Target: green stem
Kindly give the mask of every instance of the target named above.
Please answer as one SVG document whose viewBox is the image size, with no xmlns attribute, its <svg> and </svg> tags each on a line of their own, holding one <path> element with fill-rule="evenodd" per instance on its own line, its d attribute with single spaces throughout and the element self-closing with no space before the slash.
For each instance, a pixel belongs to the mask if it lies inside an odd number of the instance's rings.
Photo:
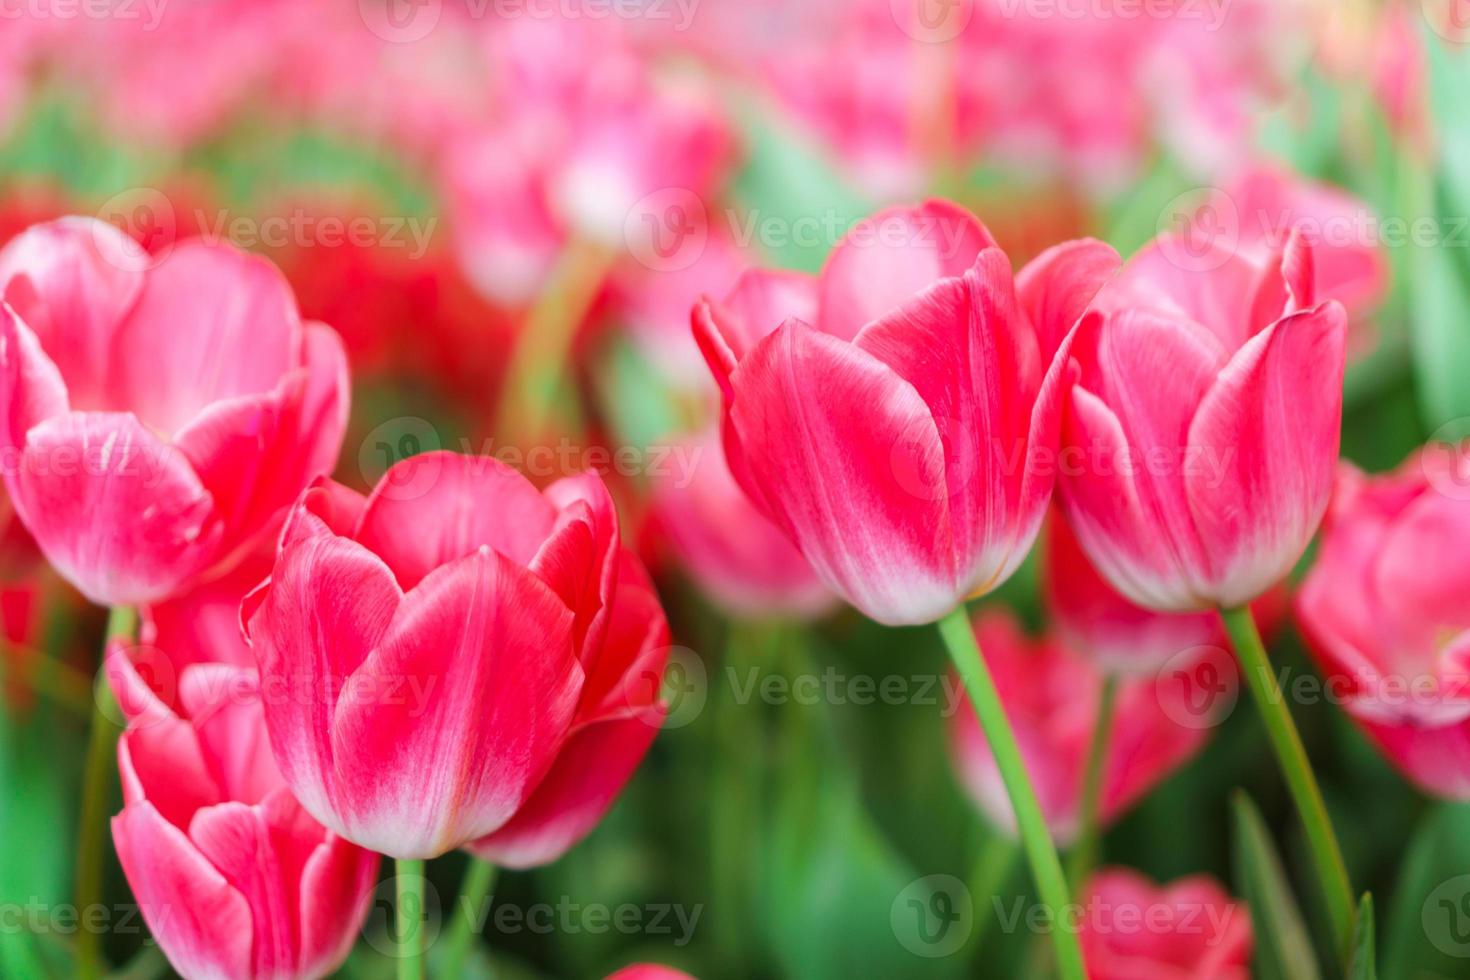
<svg viewBox="0 0 1470 980">
<path fill-rule="evenodd" d="M 446 954 L 444 962 L 444 977 L 458 977 L 462 975 L 464 963 L 473 944 L 480 926 L 484 920 L 481 911 L 497 876 L 497 867 L 489 862 L 472 857 L 462 885 L 458 901 L 460 915 L 453 918 L 446 944 Z"/>
<path fill-rule="evenodd" d="M 1339 955 L 1347 956 L 1352 940 L 1355 913 L 1352 888 L 1340 846 L 1331 825 L 1324 801 L 1298 732 L 1285 703 L 1249 609 L 1243 607 L 1221 610 L 1222 619 L 1240 662 L 1241 668 L 1261 715 L 1280 767 L 1305 828 L 1310 851 L 1331 921 Z"/>
<path fill-rule="evenodd" d="M 102 902 L 104 860 L 107 834 L 107 805 L 116 770 L 115 754 L 118 728 L 112 717 L 115 709 L 115 702 L 106 678 L 105 665 L 106 648 L 113 639 L 130 639 L 136 634 L 137 614 L 129 607 L 117 606 L 110 610 L 104 637 L 103 660 L 95 678 L 88 747 L 85 759 L 78 820 L 74 898 L 80 916 L 91 917 Z M 105 966 L 101 933 L 88 929 L 78 930 L 76 945 L 76 972 L 80 980 L 95 980 L 103 974 Z"/>
<path fill-rule="evenodd" d="M 581 239 L 569 241 L 522 327 L 503 380 L 502 392 L 495 420 L 497 431 L 507 440 L 535 440 L 543 437 L 564 375 L 567 356 L 579 325 L 588 313 L 604 283 L 614 255 L 606 248 Z"/>
<path fill-rule="evenodd" d="M 1085 974 L 1080 944 L 1076 932 L 1064 925 L 1070 897 L 1066 878 L 994 682 L 982 657 L 967 613 L 962 605 L 939 622 L 939 631 L 961 676 L 1008 793 L 1039 896 L 1054 927 L 1051 934 L 1055 946 L 1060 976 L 1065 980 L 1084 980 Z"/>
<path fill-rule="evenodd" d="M 1115 711 L 1118 683 L 1116 675 L 1108 671 L 1104 676 L 1100 693 L 1098 711 L 1083 779 L 1079 809 L 1079 827 L 1077 839 L 1069 856 L 1068 878 L 1073 890 L 1081 890 L 1096 863 L 1099 849 L 1101 800 L 1103 791 L 1109 740 L 1111 736 Z"/>
<path fill-rule="evenodd" d="M 425 921 L 424 916 L 425 864 L 423 860 L 397 859 L 395 869 L 397 936 L 401 946 L 398 968 L 398 980 L 424 980 L 424 947 Z"/>
</svg>

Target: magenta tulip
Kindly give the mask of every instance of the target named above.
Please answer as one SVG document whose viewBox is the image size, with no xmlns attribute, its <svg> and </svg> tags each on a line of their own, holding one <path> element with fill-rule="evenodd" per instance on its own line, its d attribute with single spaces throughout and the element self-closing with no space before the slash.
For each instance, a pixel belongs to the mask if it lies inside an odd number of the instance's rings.
<svg viewBox="0 0 1470 980">
<path fill-rule="evenodd" d="M 1184 878 L 1160 888 L 1133 870 L 1106 869 L 1093 876 L 1083 900 L 1079 927 L 1090 980 L 1250 980 L 1253 934 L 1249 912 L 1244 903 L 1236 902 L 1212 879 L 1203 875 Z"/>
<path fill-rule="evenodd" d="M 792 540 L 827 586 L 875 620 L 890 624 L 932 622 L 968 596 L 995 588 L 1020 566 L 1037 532 L 1053 487 L 1057 427 L 1068 380 L 1066 348 L 1072 323 L 1113 267 L 1111 251 L 1096 243 L 1071 243 L 1046 254 L 1015 281 L 1005 255 L 974 216 L 952 204 L 936 201 L 914 208 L 886 210 L 857 225 L 833 251 L 820 277 L 751 272 L 724 304 L 703 300 L 693 315 L 696 335 L 724 396 L 724 446 L 731 470 L 754 503 Z"/>
<path fill-rule="evenodd" d="M 816 617 L 830 610 L 836 601 L 791 542 L 752 504 L 731 475 L 716 431 L 709 430 L 684 442 L 693 463 L 684 486 L 675 475 L 657 481 L 652 509 L 681 563 L 704 592 L 729 614 L 743 618 Z"/>
<path fill-rule="evenodd" d="M 73 218 L 31 228 L 0 251 L 0 393 L 0 437 L 4 481 L 16 510 L 52 566 L 95 603 L 111 605 L 157 602 L 228 568 L 243 555 L 312 479 L 334 466 L 346 423 L 349 395 L 344 351 L 337 335 L 323 324 L 302 324 L 289 288 L 273 265 L 228 247 L 185 242 L 151 268 L 141 250 L 112 226 L 93 220 Z"/>
<path fill-rule="evenodd" d="M 266 738 L 255 672 L 221 664 L 191 666 L 182 673 L 177 692 L 183 710 L 175 711 L 149 688 L 121 645 L 114 645 L 108 659 L 108 675 L 131 721 L 117 748 L 125 808 L 111 822 L 120 863 L 152 934 L 176 970 L 188 980 L 223 977 L 264 980 L 323 977 L 343 962 L 367 914 L 380 859 L 319 825 L 298 804 L 278 772 Z"/>
<path fill-rule="evenodd" d="M 1044 818 L 1054 837 L 1064 843 L 1074 840 L 1080 829 L 1084 775 L 1097 723 L 1103 675 L 1095 659 L 1072 650 L 1055 638 L 1028 639 L 1011 616 L 997 609 L 983 613 L 976 619 L 975 634 L 1019 742 L 1021 754 L 1038 796 Z M 1103 769 L 1099 814 L 1102 824 L 1110 823 L 1201 750 L 1209 733 L 1205 725 L 1186 724 L 1192 717 L 1180 691 L 1149 676 L 1120 679 L 1115 714 Z M 1013 811 L 992 752 L 968 703 L 950 720 L 953 754 L 961 781 L 991 823 L 1010 831 L 1016 827 Z"/>
<path fill-rule="evenodd" d="M 1391 475 L 1368 477 L 1344 463 L 1317 560 L 1298 595 L 1297 614 L 1327 680 L 1327 688 L 1400 771 L 1428 793 L 1470 801 L 1470 575 L 1470 447 L 1430 446 Z"/>
<path fill-rule="evenodd" d="M 506 866 L 523 866 L 552 860 L 589 831 L 632 773 L 662 721 L 657 685 L 668 650 L 664 615 L 636 560 L 620 546 L 614 505 L 601 481 L 591 474 L 567 478 L 540 492 L 518 473 L 492 459 L 431 452 L 390 468 L 367 501 L 326 482 L 307 491 L 288 519 L 271 579 L 247 600 L 241 614 L 267 687 L 284 695 L 267 701 L 266 718 L 282 773 L 308 811 L 344 837 L 397 858 L 423 859 L 466 845 Z"/>
<path fill-rule="evenodd" d="M 1204 256 L 1191 251 L 1191 242 L 1165 237 L 1145 248 L 1098 295 L 1077 330 L 1072 350 L 1081 374 L 1069 397 L 1062 428 L 1059 487 L 1069 522 L 1094 565 L 1119 591 L 1146 608 L 1178 612 L 1243 605 L 1283 578 L 1304 551 L 1326 507 L 1339 447 L 1346 315 L 1337 301 L 1316 302 L 1311 247 L 1294 233 L 1278 260 L 1262 267 L 1210 243 Z"/>
</svg>

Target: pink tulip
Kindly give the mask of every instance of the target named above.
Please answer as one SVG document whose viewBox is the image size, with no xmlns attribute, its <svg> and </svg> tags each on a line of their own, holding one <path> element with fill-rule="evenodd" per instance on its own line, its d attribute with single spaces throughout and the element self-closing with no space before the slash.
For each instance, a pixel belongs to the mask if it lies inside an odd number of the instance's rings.
<svg viewBox="0 0 1470 980">
<path fill-rule="evenodd" d="M 1071 842 L 1078 833 L 1085 768 L 1094 736 L 1103 676 L 1095 660 L 1071 649 L 1055 638 L 1028 639 L 1010 615 L 996 608 L 979 615 L 975 624 L 977 639 L 1005 707 L 1048 826 L 1059 843 Z M 1109 824 L 1162 780 L 1189 760 L 1203 745 L 1209 730 L 1203 725 L 1185 724 L 1192 716 L 1179 691 L 1148 676 L 1120 679 L 1114 721 L 1109 739 L 1100 804 L 1100 822 Z M 951 721 L 952 749 L 962 783 L 991 822 L 1010 831 L 1015 827 L 1013 811 L 988 744 L 968 702 L 956 710 Z"/>
<path fill-rule="evenodd" d="M 1223 246 L 1236 248 L 1251 263 L 1266 269 L 1279 261 L 1294 229 L 1311 247 L 1316 294 L 1340 301 L 1355 321 L 1373 312 L 1387 292 L 1390 271 L 1381 223 L 1368 204 L 1331 185 L 1308 180 L 1277 166 L 1262 164 L 1247 169 L 1205 202 L 1195 221 L 1204 225 L 1199 233 L 1220 235 Z"/>
<path fill-rule="evenodd" d="M 119 644 L 108 656 L 108 676 L 131 721 L 117 748 L 125 808 L 111 822 L 119 860 L 149 928 L 175 969 L 185 978 L 317 978 L 333 972 L 346 957 L 367 914 L 379 863 L 379 856 L 355 846 L 313 821 L 295 800 L 274 765 L 263 723 L 258 680 L 254 672 L 220 664 L 188 667 L 177 690 L 184 709 L 176 713 L 149 688 Z"/>
<path fill-rule="evenodd" d="M 656 964 L 636 964 L 623 968 L 608 976 L 605 980 L 695 980 L 692 976 L 681 971 L 668 967 Z"/>
<path fill-rule="evenodd" d="M 685 569 L 709 597 L 731 614 L 740 617 L 817 617 L 831 609 L 835 600 L 790 541 L 751 503 L 729 472 L 716 430 L 709 429 L 684 443 L 693 469 L 685 476 L 688 485 L 680 485 L 681 474 L 671 474 L 658 480 L 654 490 L 653 511 Z"/>
<path fill-rule="evenodd" d="M 553 860 L 591 830 L 634 770 L 664 717 L 657 688 L 667 654 L 667 627 L 658 602 L 637 560 L 621 547 L 612 499 L 595 475 L 570 476 L 539 493 L 523 476 L 494 460 L 431 452 L 390 468 L 367 500 L 326 482 L 306 492 L 288 520 L 271 579 L 246 600 L 241 613 L 265 683 L 285 694 L 266 705 L 266 719 L 284 776 L 309 812 L 351 841 L 399 858 L 430 858 L 464 845 L 504 866 L 521 867 Z"/>
<path fill-rule="evenodd" d="M 1082 901 L 1082 915 L 1078 923 L 1089 980 L 1250 980 L 1253 934 L 1248 908 L 1230 897 L 1211 877 L 1201 875 L 1181 879 L 1161 888 L 1134 871 L 1120 868 L 1102 870 L 1093 877 Z"/>
<path fill-rule="evenodd" d="M 1071 242 L 1043 255 L 1014 281 L 1005 255 L 973 215 L 947 202 L 933 201 L 917 207 L 886 210 L 861 223 L 835 248 L 819 278 L 760 272 L 748 274 L 726 302 L 701 301 L 694 314 L 695 333 L 724 396 L 724 446 L 731 470 L 752 501 L 793 541 L 828 586 L 876 621 L 890 624 L 923 623 L 941 618 L 967 596 L 997 587 L 1021 564 L 1038 530 L 1053 486 L 1057 430 L 1068 379 L 1065 350 L 1071 325 L 1113 266 L 1111 250 L 1095 242 Z"/>
<path fill-rule="evenodd" d="M 153 261 L 110 224 L 74 218 L 33 227 L 0 252 L 0 381 L 0 445 L 5 485 L 21 518 L 52 565 L 90 599 L 102 605 L 153 603 L 226 569 L 241 557 L 314 476 L 333 467 L 342 441 L 349 398 L 345 356 L 337 335 L 324 325 L 300 322 L 290 290 L 272 265 L 228 247 L 188 242 Z"/>
<path fill-rule="evenodd" d="M 1298 596 L 1297 614 L 1327 681 L 1327 688 L 1397 768 L 1424 790 L 1451 799 L 1470 800 L 1470 546 L 1470 444 L 1454 448 L 1436 445 L 1426 448 L 1394 474 L 1370 477 L 1344 463 L 1318 557 Z"/>
<path fill-rule="evenodd" d="M 1081 369 L 1063 418 L 1059 486 L 1067 517 L 1088 557 L 1113 586 L 1136 603 L 1155 610 L 1180 612 L 1244 604 L 1284 577 L 1304 551 L 1326 507 L 1338 452 L 1347 314 L 1337 301 L 1316 302 L 1311 247 L 1294 232 L 1279 259 L 1262 268 L 1215 242 L 1164 236 L 1147 247 L 1096 298 L 1077 330 L 1071 352 Z"/>
</svg>

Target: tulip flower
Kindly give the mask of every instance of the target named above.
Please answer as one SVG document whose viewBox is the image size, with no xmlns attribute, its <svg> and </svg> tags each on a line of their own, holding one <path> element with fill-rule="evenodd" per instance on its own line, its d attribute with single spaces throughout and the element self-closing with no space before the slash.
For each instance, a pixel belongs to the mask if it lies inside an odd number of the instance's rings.
<svg viewBox="0 0 1470 980">
<path fill-rule="evenodd" d="M 784 617 L 813 618 L 829 611 L 836 599 L 822 583 L 790 541 L 753 505 L 737 485 L 725 461 L 717 432 L 709 429 L 686 442 L 692 464 L 687 486 L 679 486 L 679 474 L 660 478 L 654 490 L 654 514 L 683 565 L 703 591 L 728 612 L 742 618 Z"/>
<path fill-rule="evenodd" d="M 1080 369 L 1064 414 L 1058 485 L 1068 521 L 1092 564 L 1120 592 L 1139 605 L 1162 612 L 1220 611 L 1304 823 L 1337 938 L 1345 951 L 1352 934 L 1355 902 L 1340 850 L 1302 744 L 1282 698 L 1246 604 L 1283 579 L 1304 552 L 1327 506 L 1339 445 L 1347 315 L 1340 302 L 1318 299 L 1315 255 L 1310 236 L 1293 229 L 1279 255 L 1262 267 L 1210 237 L 1165 235 L 1145 248 L 1095 298 L 1076 330 L 1071 351 Z"/>
<path fill-rule="evenodd" d="M 112 226 L 88 219 L 67 219 L 31 228 L 0 253 L 0 380 L 0 445 L 8 459 L 2 476 L 16 510 L 49 562 L 88 598 L 104 606 L 158 602 L 236 563 L 314 476 L 334 466 L 346 422 L 348 391 L 345 357 L 338 337 L 326 326 L 300 322 L 290 291 L 272 265 L 228 247 L 185 242 L 160 259 L 151 259 Z"/>
<path fill-rule="evenodd" d="M 1296 613 L 1332 691 L 1342 698 L 1345 709 L 1395 767 L 1424 791 L 1447 798 L 1470 801 L 1470 609 L 1466 557 L 1470 552 L 1470 495 L 1465 494 L 1470 468 L 1470 445 L 1426 447 L 1394 474 L 1372 477 L 1343 464 L 1318 557 L 1299 594 Z"/>
<path fill-rule="evenodd" d="M 1191 876 L 1160 887 L 1130 869 L 1105 869 L 1093 878 L 1083 900 L 1079 927 L 1090 980 L 1250 980 L 1253 936 L 1249 912 L 1245 905 L 1234 900 L 1209 876 Z"/>
<path fill-rule="evenodd" d="M 695 980 L 692 976 L 681 971 L 668 967 L 656 964 L 634 964 L 609 975 L 605 980 Z"/>
<path fill-rule="evenodd" d="M 694 331 L 722 393 L 724 449 L 731 471 L 753 502 L 794 543 L 826 586 L 880 623 L 906 624 L 936 622 L 975 704 L 1014 806 L 1039 889 L 1049 908 L 1067 904 L 1066 882 L 1017 747 L 961 607 L 966 597 L 994 590 L 1019 567 L 1035 538 L 1053 489 L 1060 410 L 1071 380 L 1068 351 L 1078 317 L 1116 267 L 1116 254 L 1100 242 L 1076 241 L 1047 250 L 1014 279 L 1006 257 L 977 218 L 949 202 L 931 201 L 917 207 L 889 209 L 861 222 L 836 246 L 818 277 L 758 272 L 747 274 L 724 304 L 705 299 L 694 309 Z M 1059 932 L 1053 936 L 1063 977 L 1080 980 L 1083 964 L 1074 937 Z"/>
<path fill-rule="evenodd" d="M 182 673 L 177 694 L 184 707 L 178 713 L 157 697 L 134 668 L 124 647 L 115 643 L 108 658 L 108 674 L 120 703 L 130 712 L 129 725 L 117 747 L 125 807 L 111 822 L 120 863 L 152 934 L 175 969 L 185 978 L 318 978 L 333 972 L 343 962 L 366 916 L 377 874 L 379 856 L 352 844 L 313 821 L 292 796 L 272 758 L 263 722 L 257 676 L 253 671 L 221 664 L 191 666 Z"/>
<path fill-rule="evenodd" d="M 1023 560 L 1040 525 L 1053 483 L 1055 442 L 1066 378 L 1064 344 L 1072 320 L 1111 270 L 1105 245 L 1078 242 L 1044 256 L 1021 274 L 1019 291 L 1004 255 L 977 219 L 952 204 L 938 201 L 879 213 L 858 226 L 833 252 L 819 278 L 751 272 L 724 304 L 703 300 L 694 313 L 696 335 L 724 396 L 724 446 L 730 468 L 751 499 L 795 543 L 827 585 L 870 617 L 886 624 L 932 623 L 968 596 L 1002 584 Z"/>
<path fill-rule="evenodd" d="M 289 516 L 270 580 L 246 600 L 241 615 L 265 684 L 284 693 L 266 704 L 266 720 L 282 774 L 310 814 L 349 840 L 401 859 L 422 860 L 465 845 L 505 866 L 522 867 L 552 861 L 592 828 L 634 770 L 663 719 L 656 689 L 667 654 L 667 629 L 660 606 L 637 561 L 621 547 L 613 504 L 602 482 L 592 475 L 568 477 L 540 493 L 520 474 L 496 461 L 440 452 L 412 457 L 391 468 L 366 500 L 325 481 L 308 490 Z"/>
<path fill-rule="evenodd" d="M 1263 269 L 1209 241 L 1197 266 L 1192 261 L 1194 242 L 1166 236 L 1145 248 L 1100 292 L 1078 330 L 1072 350 L 1081 370 L 1064 418 L 1059 486 L 1068 518 L 1088 556 L 1110 582 L 1136 603 L 1152 609 L 1181 612 L 1242 605 L 1284 577 L 1305 549 L 1327 505 L 1338 448 L 1346 318 L 1341 303 L 1315 300 L 1311 246 L 1294 234 L 1279 261 Z"/>
<path fill-rule="evenodd" d="M 1095 659 L 1053 637 L 1027 639 L 1013 617 L 997 608 L 976 617 L 975 634 L 1017 735 L 1025 765 L 1036 787 L 1047 824 L 1060 844 L 1073 842 L 1081 829 L 1084 776 L 1097 723 L 1103 673 Z M 1154 676 L 1137 676 L 1119 681 L 1115 716 L 1102 769 L 1099 819 L 1109 824 L 1199 752 L 1209 734 L 1206 726 L 1185 724 L 1189 717 L 1177 688 L 1156 682 Z M 1017 824 L 993 755 L 971 710 L 962 710 L 951 719 L 952 750 L 961 782 L 992 824 L 1014 833 Z"/>
</svg>

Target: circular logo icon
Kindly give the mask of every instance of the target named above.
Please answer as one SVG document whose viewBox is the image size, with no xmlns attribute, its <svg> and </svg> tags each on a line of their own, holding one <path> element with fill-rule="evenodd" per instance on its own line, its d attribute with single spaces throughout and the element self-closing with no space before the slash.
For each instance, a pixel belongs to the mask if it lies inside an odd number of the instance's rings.
<svg viewBox="0 0 1470 980">
<path fill-rule="evenodd" d="M 1240 242 L 1240 216 L 1238 207 L 1230 196 L 1218 188 L 1204 187 L 1184 192 L 1171 200 L 1160 213 L 1156 229 L 1158 246 L 1167 261 L 1176 267 L 1189 272 L 1207 272 L 1221 267 L 1235 254 Z"/>
<path fill-rule="evenodd" d="M 111 197 L 98 209 L 96 216 L 103 222 L 121 231 L 126 238 L 119 239 L 99 229 L 94 230 L 93 239 L 100 254 L 112 264 L 127 271 L 140 272 L 160 264 L 171 252 L 177 239 L 177 216 L 172 204 L 164 194 L 156 189 L 143 187 L 126 190 Z"/>
<path fill-rule="evenodd" d="M 378 425 L 366 435 L 360 446 L 358 456 L 359 471 L 367 486 L 376 487 L 386 478 L 381 491 L 384 496 L 396 500 L 416 499 L 431 490 L 437 482 L 443 464 L 437 456 L 423 456 L 442 448 L 437 431 L 427 420 L 417 417 L 397 417 Z"/>
<path fill-rule="evenodd" d="M 1426 899 L 1421 910 L 1421 922 L 1426 936 L 1435 948 L 1446 955 L 1459 958 L 1470 958 L 1470 873 L 1447 880 L 1434 889 Z"/>
<path fill-rule="evenodd" d="M 369 945 L 380 954 L 393 958 L 401 958 L 431 948 L 437 939 L 442 928 L 442 910 L 437 890 L 427 877 L 415 874 L 401 898 L 399 894 L 400 879 L 405 875 L 393 875 L 380 882 L 375 889 L 362 932 Z"/>
<path fill-rule="evenodd" d="M 630 692 L 630 700 L 634 698 L 644 704 L 651 698 L 661 699 L 667 710 L 660 727 L 667 729 L 681 728 L 693 722 L 702 714 L 708 699 L 708 676 L 704 663 L 697 653 L 685 647 L 673 646 L 668 649 L 667 663 L 662 673 L 647 671 L 633 681 L 638 687 Z"/>
<path fill-rule="evenodd" d="M 171 709 L 176 708 L 178 695 L 178 675 L 173 660 L 156 647 L 144 644 L 134 644 L 127 647 L 123 654 L 143 688 L 123 681 L 123 667 L 109 658 L 97 676 L 93 689 L 95 704 L 101 714 L 119 727 L 126 727 L 130 722 L 135 727 L 144 727 L 164 719 L 160 716 L 149 717 L 145 714 L 155 699 Z"/>
<path fill-rule="evenodd" d="M 895 24 L 911 38 L 922 43 L 940 44 L 952 41 L 965 31 L 973 16 L 973 0 L 890 0 L 890 11 Z"/>
<path fill-rule="evenodd" d="M 703 202 L 693 191 L 680 187 L 669 187 L 649 194 L 638 200 L 625 216 L 623 228 L 624 243 L 630 255 L 643 266 L 655 272 L 679 271 L 690 267 L 702 256 L 708 241 L 708 214 Z"/>
<path fill-rule="evenodd" d="M 1239 679 L 1235 661 L 1227 650 L 1211 644 L 1186 648 L 1168 659 L 1155 676 L 1156 696 L 1165 715 L 1182 727 L 1193 729 L 1206 729 L 1221 724 L 1233 711 L 1239 696 Z"/>
<path fill-rule="evenodd" d="M 1462 447 L 1470 437 L 1470 418 L 1463 417 L 1451 420 L 1438 427 L 1428 440 L 1419 457 L 1420 470 L 1431 487 L 1441 495 L 1457 501 L 1470 501 L 1470 445 L 1464 453 Z"/>
<path fill-rule="evenodd" d="M 1470 43 L 1470 0 L 1422 0 L 1423 15 L 1431 28 L 1444 39 L 1456 44 Z"/>
<path fill-rule="evenodd" d="M 411 43 L 421 40 L 436 28 L 442 13 L 442 0 L 359 0 L 359 14 L 366 27 L 376 36 L 391 43 Z"/>
<path fill-rule="evenodd" d="M 958 952 L 968 940 L 974 925 L 974 912 L 972 896 L 963 882 L 952 875 L 938 874 L 918 879 L 904 888 L 893 901 L 890 911 L 890 924 L 895 936 L 905 948 L 916 955 L 927 958 L 943 958 Z"/>
</svg>

